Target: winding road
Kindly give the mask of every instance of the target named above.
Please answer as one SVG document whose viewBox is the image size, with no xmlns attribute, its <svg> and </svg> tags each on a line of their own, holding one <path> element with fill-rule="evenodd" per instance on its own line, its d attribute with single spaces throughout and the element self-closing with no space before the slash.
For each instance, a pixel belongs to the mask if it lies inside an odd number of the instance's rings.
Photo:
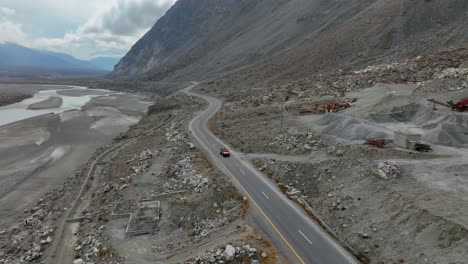
<svg viewBox="0 0 468 264">
<path fill-rule="evenodd" d="M 255 209 L 252 214 L 262 230 L 271 238 L 276 240 L 272 242 L 285 253 L 292 263 L 333 264 L 359 263 L 353 256 L 335 241 L 295 203 L 286 197 L 275 184 L 250 164 L 242 160 L 239 155 L 232 151 L 230 158 L 224 158 L 219 155 L 220 148 L 226 145 L 208 130 L 208 120 L 215 115 L 220 108 L 221 102 L 215 98 L 190 92 L 190 87 L 184 90 L 186 94 L 206 100 L 209 104 L 208 108 L 194 118 L 189 124 L 189 128 L 193 136 L 204 149 L 213 163 L 224 173 L 229 176 L 233 183 L 243 192 Z"/>
</svg>

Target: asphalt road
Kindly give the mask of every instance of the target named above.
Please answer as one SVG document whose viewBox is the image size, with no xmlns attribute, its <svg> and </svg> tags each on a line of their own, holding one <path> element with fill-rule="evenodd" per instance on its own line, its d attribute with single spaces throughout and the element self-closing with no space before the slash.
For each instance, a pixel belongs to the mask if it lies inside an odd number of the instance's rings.
<svg viewBox="0 0 468 264">
<path fill-rule="evenodd" d="M 258 171 L 250 164 L 242 160 L 239 155 L 231 151 L 230 158 L 224 158 L 219 154 L 220 148 L 226 146 L 223 142 L 216 138 L 209 130 L 207 125 L 208 121 L 220 108 L 221 102 L 215 98 L 190 92 L 189 88 L 184 91 L 189 95 L 199 97 L 209 102 L 209 107 L 191 121 L 189 127 L 192 134 L 209 155 L 209 157 L 219 169 L 225 173 L 244 194 L 258 212 L 254 214 L 256 220 L 264 232 L 267 232 L 271 239 L 278 238 L 273 244 L 289 249 L 290 254 L 286 254 L 290 259 L 291 263 L 334 264 L 359 263 L 353 256 L 335 241 L 297 205 L 286 197 L 272 181 Z"/>
</svg>

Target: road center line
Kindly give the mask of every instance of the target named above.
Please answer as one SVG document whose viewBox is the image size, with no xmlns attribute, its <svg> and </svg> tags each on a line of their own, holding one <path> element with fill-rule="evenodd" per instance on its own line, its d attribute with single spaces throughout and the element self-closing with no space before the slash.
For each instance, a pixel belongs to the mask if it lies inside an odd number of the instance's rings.
<svg viewBox="0 0 468 264">
<path fill-rule="evenodd" d="M 247 174 L 241 169 L 240 168 L 240 172 L 245 175 Z"/>
<path fill-rule="evenodd" d="M 269 200 L 270 199 L 264 192 L 260 192 Z"/>
<path fill-rule="evenodd" d="M 305 235 L 300 229 L 299 232 L 308 242 L 308 244 L 309 242 L 312 246 L 313 244 L 307 236 L 305 236 Z"/>
</svg>

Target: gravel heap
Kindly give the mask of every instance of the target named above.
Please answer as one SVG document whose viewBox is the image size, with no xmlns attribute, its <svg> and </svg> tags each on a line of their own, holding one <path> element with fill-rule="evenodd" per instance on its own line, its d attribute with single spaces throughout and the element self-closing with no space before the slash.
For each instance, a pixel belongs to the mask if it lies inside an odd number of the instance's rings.
<svg viewBox="0 0 468 264">
<path fill-rule="evenodd" d="M 185 263 L 190 264 L 197 264 L 220 263 L 260 263 L 259 259 L 264 259 L 268 257 L 267 252 L 258 252 L 257 248 L 251 247 L 248 243 L 241 246 L 234 246 L 229 244 L 224 248 L 214 249 L 199 256 Z"/>
</svg>

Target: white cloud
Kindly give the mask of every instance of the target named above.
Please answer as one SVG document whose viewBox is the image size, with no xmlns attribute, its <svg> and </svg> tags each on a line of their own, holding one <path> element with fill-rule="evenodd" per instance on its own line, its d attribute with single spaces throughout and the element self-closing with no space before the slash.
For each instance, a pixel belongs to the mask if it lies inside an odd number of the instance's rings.
<svg viewBox="0 0 468 264">
<path fill-rule="evenodd" d="M 4 21 L 0 21 L 0 43 L 11 42 L 20 44 L 24 45 L 27 44 L 28 40 L 27 34 L 23 31 L 21 24 L 17 24 L 7 20 L 2 20 Z"/>
<path fill-rule="evenodd" d="M 174 3 L 174 0 L 135 0 L 131 1 L 127 0 L 117 0 L 107 9 L 97 14 L 92 18 L 83 26 L 79 29 L 83 32 L 90 33 L 109 32 L 116 35 L 122 35 L 126 36 L 133 35 L 144 29 L 151 27 L 155 23 L 158 18 L 162 16 L 167 9 Z"/>
<path fill-rule="evenodd" d="M 85 22 L 82 26 L 60 38 L 39 38 L 33 42 L 33 46 L 40 48 L 69 53 L 82 58 L 89 58 L 101 54 L 117 54 L 124 55 L 136 41 L 148 31 L 154 24 L 176 0 L 115 0 L 112 4 L 97 12 Z"/>
<path fill-rule="evenodd" d="M 5 7 L 0 7 L 0 14 L 1 14 L 5 16 L 12 16 L 16 14 L 16 11 L 13 9 Z"/>
<path fill-rule="evenodd" d="M 8 18 L 16 14 L 16 10 L 6 7 L 0 6 L 0 43 L 11 42 L 21 44 L 26 44 L 28 38 L 26 33 L 24 32 L 21 24 L 13 22 Z"/>
<path fill-rule="evenodd" d="M 139 38 L 144 35 L 176 0 L 102 0 L 98 1 L 92 0 L 43 0 L 39 1 L 23 0 L 0 0 L 0 42 L 10 41 L 30 47 L 67 53 L 80 58 L 85 59 L 102 55 L 124 55 Z M 50 14 L 44 19 L 35 18 L 32 12 L 39 12 L 43 14 Z M 57 34 L 57 30 L 62 29 L 60 22 L 64 25 L 63 31 Z"/>
</svg>

